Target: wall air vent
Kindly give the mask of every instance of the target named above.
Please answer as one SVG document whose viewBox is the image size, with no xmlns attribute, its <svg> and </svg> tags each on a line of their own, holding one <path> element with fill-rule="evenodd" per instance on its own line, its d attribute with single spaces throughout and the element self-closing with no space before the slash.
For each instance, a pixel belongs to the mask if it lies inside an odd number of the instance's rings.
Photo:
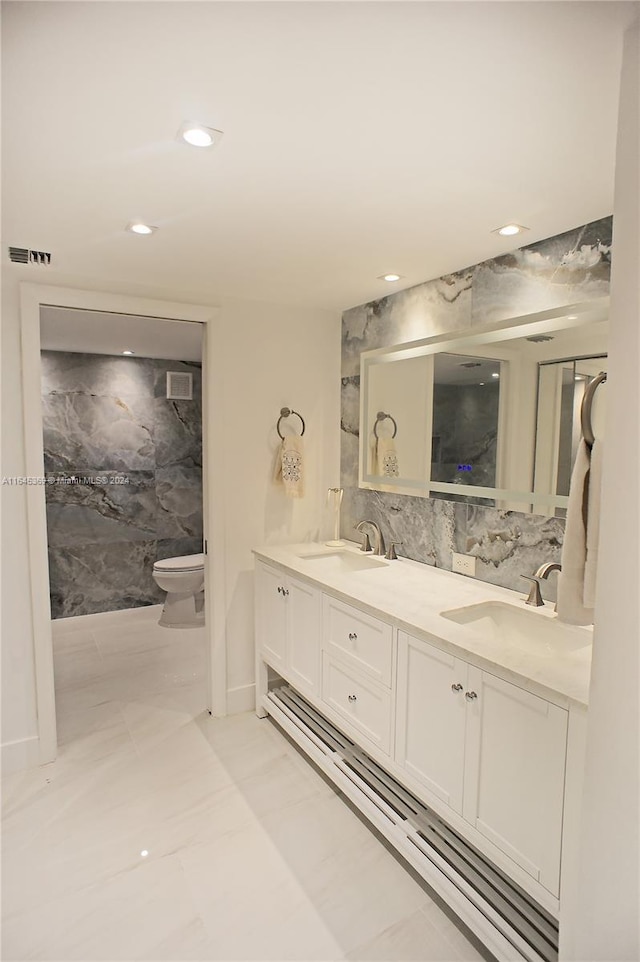
<svg viewBox="0 0 640 962">
<path fill-rule="evenodd" d="M 167 372 L 166 393 L 167 399 L 182 400 L 193 400 L 193 374 L 184 372 Z"/>
<path fill-rule="evenodd" d="M 52 253 L 15 247 L 9 247 L 9 258 L 11 262 L 26 264 L 35 264 L 49 266 L 51 262 Z"/>
</svg>

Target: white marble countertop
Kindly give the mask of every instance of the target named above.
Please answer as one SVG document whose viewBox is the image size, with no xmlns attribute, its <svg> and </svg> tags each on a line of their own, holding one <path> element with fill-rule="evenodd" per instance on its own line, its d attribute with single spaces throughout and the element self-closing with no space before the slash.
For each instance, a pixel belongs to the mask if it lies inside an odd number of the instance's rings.
<svg viewBox="0 0 640 962">
<path fill-rule="evenodd" d="M 308 542 L 298 544 L 265 546 L 253 549 L 256 557 L 270 564 L 278 566 L 328 591 L 345 602 L 355 604 L 372 615 L 393 621 L 399 628 L 432 642 L 464 660 L 565 707 L 586 707 L 588 702 L 591 656 L 591 647 L 592 629 L 563 625 L 564 630 L 573 634 L 580 647 L 572 651 L 553 651 L 542 643 L 539 650 L 525 650 L 496 641 L 470 625 L 458 624 L 441 615 L 447 610 L 487 602 L 501 602 L 522 609 L 542 619 L 556 619 L 553 605 L 547 602 L 543 608 L 524 607 L 524 594 L 402 558 L 384 563 L 377 567 L 358 571 L 317 571 L 308 556 L 343 551 L 360 555 L 358 546 L 348 543 L 342 550 Z"/>
</svg>

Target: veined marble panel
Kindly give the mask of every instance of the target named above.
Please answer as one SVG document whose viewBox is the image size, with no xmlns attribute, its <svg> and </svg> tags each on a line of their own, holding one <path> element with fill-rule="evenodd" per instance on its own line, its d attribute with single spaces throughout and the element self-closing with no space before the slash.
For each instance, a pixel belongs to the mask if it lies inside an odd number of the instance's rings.
<svg viewBox="0 0 640 962">
<path fill-rule="evenodd" d="M 451 570 L 451 556 L 455 546 L 455 521 L 457 504 L 424 498 L 391 494 L 352 487 L 345 488 L 341 521 L 342 537 L 356 542 L 361 538 L 354 526 L 363 519 L 375 521 L 381 529 L 387 546 L 391 541 L 402 542 L 396 550 L 399 556 Z"/>
<path fill-rule="evenodd" d="M 519 249 L 479 264 L 474 271 L 472 291 L 472 323 L 496 322 L 513 317 L 607 296 L 609 292 L 612 240 L 612 217 L 607 217 L 579 228 Z"/>
<path fill-rule="evenodd" d="M 92 396 L 119 397 L 153 397 L 154 363 L 152 359 L 51 351 L 43 351 L 41 355 L 42 371 L 42 385 L 44 394 L 80 394 Z"/>
<path fill-rule="evenodd" d="M 359 427 L 360 405 L 360 376 L 342 377 L 341 386 L 341 486 L 357 486 L 359 478 Z"/>
<path fill-rule="evenodd" d="M 117 480 L 121 476 L 112 474 L 83 476 L 81 481 L 105 477 L 107 483 L 54 484 L 47 486 L 47 524 L 49 545 L 53 547 L 120 541 L 145 541 L 155 538 L 156 516 L 156 501 L 155 480 L 153 472 L 131 472 L 124 476 L 130 483 L 122 484 L 108 484 L 109 479 Z"/>
<path fill-rule="evenodd" d="M 532 575 L 541 564 L 550 561 L 560 562 L 564 537 L 565 520 L 484 507 L 460 505 L 466 512 L 466 519 L 460 524 L 456 539 L 458 550 L 476 557 L 476 579 L 528 593 L 527 583 L 523 580 L 522 575 Z M 557 576 L 552 574 L 550 579 L 542 584 L 543 596 L 548 600 L 556 600 Z"/>
<path fill-rule="evenodd" d="M 53 547 L 49 551 L 52 618 L 58 618 L 138 607 L 162 602 L 165 596 L 152 579 L 153 564 L 156 559 L 156 541 L 151 540 Z"/>
<path fill-rule="evenodd" d="M 351 309 L 344 312 L 342 322 L 342 377 L 360 374 L 360 354 L 365 351 L 467 328 L 471 322 L 471 287 L 473 274 L 472 270 L 464 270 L 453 274 L 444 276 Z"/>
<path fill-rule="evenodd" d="M 76 394 L 47 395 L 43 396 L 43 424 L 45 467 L 47 471 L 65 471 L 76 473 L 86 468 L 90 471 L 111 470 L 153 470 L 155 466 L 153 403 L 151 399 L 134 397 L 126 398 Z"/>
<path fill-rule="evenodd" d="M 157 513 L 156 520 L 156 530 L 158 538 L 167 538 L 202 537 L 202 481 L 201 470 L 185 464 L 178 464 L 158 468 L 156 472 Z"/>
<path fill-rule="evenodd" d="M 182 463 L 202 469 L 202 424 L 201 407 L 198 401 L 180 401 L 158 398 L 154 399 L 155 460 L 158 467 L 165 467 Z"/>
<path fill-rule="evenodd" d="M 176 361 L 51 352 L 42 353 L 45 468 L 49 476 L 58 475 L 61 480 L 46 487 L 52 606 L 55 618 L 160 603 L 165 595 L 154 583 L 151 572 L 154 560 L 202 551 L 202 489 L 201 364 Z M 186 371 L 193 374 L 194 400 L 180 402 L 166 399 L 166 371 Z M 61 483 L 73 475 L 83 483 Z M 119 473 L 126 483 L 111 483 Z"/>
</svg>

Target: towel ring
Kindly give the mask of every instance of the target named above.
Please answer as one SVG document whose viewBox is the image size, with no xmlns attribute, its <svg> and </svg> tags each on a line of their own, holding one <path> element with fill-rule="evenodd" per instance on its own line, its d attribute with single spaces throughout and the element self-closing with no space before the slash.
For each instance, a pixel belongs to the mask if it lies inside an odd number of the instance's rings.
<svg viewBox="0 0 640 962">
<path fill-rule="evenodd" d="M 393 431 L 392 438 L 395 438 L 397 434 L 397 424 L 395 420 L 391 415 L 381 411 L 377 413 L 376 419 L 373 430 L 375 437 L 378 438 L 377 428 L 378 422 L 386 419 L 390 419 L 393 424 Z"/>
<path fill-rule="evenodd" d="M 595 439 L 593 431 L 591 415 L 593 399 L 596 391 L 599 385 L 607 380 L 607 372 L 601 372 L 592 379 L 586 389 L 582 400 L 580 413 L 582 434 L 585 441 L 589 448 L 591 448 Z"/>
<path fill-rule="evenodd" d="M 301 420 L 302 428 L 300 436 L 303 436 L 305 432 L 305 421 L 299 413 L 284 406 L 281 410 L 277 423 L 276 428 L 278 435 L 284 441 L 284 437 L 280 431 L 280 424 L 283 418 L 288 418 L 291 414 L 295 415 Z"/>
</svg>

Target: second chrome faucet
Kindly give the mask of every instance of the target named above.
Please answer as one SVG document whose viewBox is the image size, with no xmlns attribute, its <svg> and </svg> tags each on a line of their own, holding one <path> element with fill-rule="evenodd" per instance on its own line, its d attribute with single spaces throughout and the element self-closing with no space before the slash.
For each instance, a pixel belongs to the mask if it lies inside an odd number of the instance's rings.
<svg viewBox="0 0 640 962">
<path fill-rule="evenodd" d="M 562 566 L 555 562 L 547 562 L 539 567 L 532 576 L 520 576 L 532 582 L 531 588 L 525 604 L 538 607 L 543 606 L 544 602 L 541 595 L 539 583 L 541 579 L 547 579 L 550 573 L 555 570 L 560 571 Z"/>
</svg>

